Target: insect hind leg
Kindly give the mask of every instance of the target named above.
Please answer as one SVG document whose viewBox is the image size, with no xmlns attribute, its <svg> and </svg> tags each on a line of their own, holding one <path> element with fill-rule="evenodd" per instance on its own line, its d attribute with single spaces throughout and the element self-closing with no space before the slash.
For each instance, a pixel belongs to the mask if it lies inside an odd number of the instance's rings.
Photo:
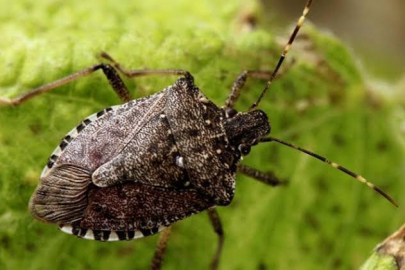
<svg viewBox="0 0 405 270">
<path fill-rule="evenodd" d="M 214 270 L 218 269 L 220 259 L 222 251 L 224 240 L 224 233 L 221 221 L 218 213 L 216 209 L 212 208 L 207 210 L 208 215 L 210 219 L 211 225 L 212 225 L 215 232 L 218 236 L 218 242 L 216 252 L 211 262 L 210 266 L 212 270 Z"/>
<path fill-rule="evenodd" d="M 171 226 L 167 228 L 160 234 L 158 242 L 152 261 L 150 269 L 153 270 L 160 270 L 162 265 L 167 245 L 171 232 Z"/>
</svg>

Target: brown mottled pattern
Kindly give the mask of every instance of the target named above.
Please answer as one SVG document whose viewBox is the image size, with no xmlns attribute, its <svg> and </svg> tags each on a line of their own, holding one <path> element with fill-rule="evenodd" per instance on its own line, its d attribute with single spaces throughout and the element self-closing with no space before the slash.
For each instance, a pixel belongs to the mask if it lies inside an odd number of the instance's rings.
<svg viewBox="0 0 405 270">
<path fill-rule="evenodd" d="M 109 231 L 157 230 L 159 226 L 168 226 L 172 223 L 216 205 L 225 205 L 231 202 L 235 189 L 235 176 L 237 165 L 241 155 L 238 146 L 242 143 L 250 147 L 256 140 L 269 132 L 270 128 L 267 118 L 264 113 L 259 111 L 237 114 L 227 120 L 224 111 L 203 96 L 190 77 L 179 78 L 176 83 L 156 94 L 126 103 L 87 121 L 86 127 L 69 141 L 51 169 L 45 172 L 35 193 L 32 198 L 30 208 L 34 216 L 42 220 L 63 225 L 80 226 L 80 230 Z"/>
<path fill-rule="evenodd" d="M 182 187 L 188 181 L 188 177 L 184 169 L 179 168 L 175 163 L 176 156 L 180 155 L 171 133 L 171 129 L 164 114 L 163 106 L 159 107 L 155 106 L 155 110 L 145 122 L 142 129 L 133 136 L 131 141 L 125 146 L 121 152 L 110 161 L 99 167 L 94 173 L 92 177 L 95 184 L 99 186 L 108 186 L 127 181 L 144 183 L 155 186 L 166 187 Z M 165 96 L 168 93 L 164 92 Z"/>
<path fill-rule="evenodd" d="M 145 98 L 131 101 L 120 106 L 117 111 L 110 112 L 92 122 L 65 148 L 54 165 L 67 163 L 79 165 L 93 171 L 113 158 L 118 154 L 132 138 L 143 126 L 148 119 L 143 118 L 147 112 L 151 110 L 154 106 L 164 94 L 164 91 Z"/>
<path fill-rule="evenodd" d="M 198 101 L 199 91 L 191 82 L 185 78 L 180 78 L 174 87 L 170 89 L 165 112 L 174 136 L 175 141 L 181 155 L 184 159 L 184 164 L 192 184 L 204 194 L 210 197 L 218 204 L 225 205 L 230 203 L 234 194 L 236 167 L 230 170 L 238 161 L 228 149 L 230 149 L 222 121 L 223 113 L 212 103 L 204 104 Z M 217 149 L 223 149 L 219 155 Z M 226 156 L 226 159 L 221 160 L 221 156 Z"/>
<path fill-rule="evenodd" d="M 81 227 L 96 230 L 104 230 L 125 231 L 139 229 L 152 229 L 161 225 L 167 226 L 174 222 L 214 206 L 214 203 L 210 201 L 194 189 L 185 190 L 169 189 L 133 183 L 127 183 L 122 185 L 118 185 L 106 188 L 100 188 L 92 186 L 89 196 L 90 200 L 83 219 L 80 223 Z"/>
</svg>

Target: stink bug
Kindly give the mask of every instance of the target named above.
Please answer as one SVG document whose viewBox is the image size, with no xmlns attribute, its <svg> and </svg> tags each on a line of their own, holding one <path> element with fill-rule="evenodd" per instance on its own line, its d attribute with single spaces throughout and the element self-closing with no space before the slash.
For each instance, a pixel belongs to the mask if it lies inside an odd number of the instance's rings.
<svg viewBox="0 0 405 270">
<path fill-rule="evenodd" d="M 194 83 L 194 79 L 189 72 L 181 70 L 127 70 L 106 53 L 101 55 L 112 64 L 98 64 L 49 84 L 45 85 L 14 99 L 0 99 L 1 104 L 18 105 L 36 96 L 101 69 L 124 104 L 107 108 L 86 118 L 69 132 L 51 155 L 41 175 L 41 180 L 30 202 L 30 211 L 38 219 L 59 225 L 62 231 L 82 238 L 106 241 L 129 240 L 155 234 L 163 230 L 152 265 L 155 270 L 160 268 L 172 223 L 207 209 L 212 224 L 219 237 L 218 247 L 211 266 L 217 269 L 224 239 L 221 222 L 214 207 L 228 205 L 232 200 L 235 190 L 236 171 L 271 185 L 277 185 L 281 183 L 276 177 L 238 163 L 244 155 L 248 155 L 251 147 L 264 142 L 278 142 L 310 155 L 340 170 L 371 187 L 396 205 L 390 197 L 362 177 L 316 154 L 268 135 L 271 128 L 267 115 L 257 108 L 277 74 L 312 4 L 309 0 L 273 72 L 251 71 L 242 72 L 235 82 L 224 107 L 219 108 L 203 95 Z M 182 76 L 172 85 L 153 95 L 132 101 L 130 95 L 117 72 L 129 77 L 152 75 L 178 75 Z M 234 106 L 248 77 L 266 78 L 268 82 L 258 99 L 247 112 L 236 112 Z"/>
</svg>

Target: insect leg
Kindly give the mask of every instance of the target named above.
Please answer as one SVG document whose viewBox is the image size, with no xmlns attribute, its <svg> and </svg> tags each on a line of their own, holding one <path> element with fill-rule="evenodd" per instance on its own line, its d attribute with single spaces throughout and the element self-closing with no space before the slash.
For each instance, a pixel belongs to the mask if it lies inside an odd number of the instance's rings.
<svg viewBox="0 0 405 270">
<path fill-rule="evenodd" d="M 171 226 L 166 228 L 166 229 L 162 231 L 159 237 L 158 244 L 153 257 L 150 270 L 160 270 L 163 262 L 165 252 L 169 238 L 171 231 Z"/>
<path fill-rule="evenodd" d="M 255 179 L 267 185 L 276 186 L 285 184 L 286 182 L 285 180 L 281 180 L 276 177 L 273 173 L 264 173 L 262 172 L 247 166 L 239 164 L 238 167 L 238 172 Z"/>
<path fill-rule="evenodd" d="M 259 71 L 261 70 L 249 71 L 245 70 L 240 74 L 234 82 L 232 88 L 232 89 L 225 103 L 225 108 L 228 109 L 233 109 L 234 105 L 237 101 L 240 95 L 241 91 L 245 84 L 248 77 L 261 79 L 266 81 L 270 79 L 272 75 L 272 71 Z M 295 59 L 293 59 L 289 64 L 285 66 L 285 69 L 277 74 L 275 79 L 277 79 L 281 77 L 294 65 L 295 61 Z"/>
<path fill-rule="evenodd" d="M 218 243 L 217 247 L 216 252 L 211 262 L 211 269 L 214 270 L 218 269 L 219 263 L 220 258 L 224 241 L 224 233 L 221 221 L 218 212 L 213 208 L 207 210 L 210 220 L 211 223 L 215 232 L 218 236 Z"/>
<path fill-rule="evenodd" d="M 143 76 L 156 75 L 179 75 L 184 76 L 189 79 L 194 80 L 193 77 L 188 71 L 176 69 L 151 70 L 146 69 L 134 70 L 129 70 L 125 68 L 119 63 L 113 59 L 110 55 L 104 52 L 102 52 L 99 56 L 111 62 L 112 66 L 113 66 L 123 74 L 126 76 L 130 78 Z"/>
<path fill-rule="evenodd" d="M 16 106 L 40 94 L 47 92 L 65 84 L 90 74 L 97 70 L 101 69 L 104 73 L 114 90 L 123 102 L 128 102 L 131 98 L 130 94 L 125 85 L 119 76 L 117 72 L 111 65 L 105 64 L 97 64 L 95 65 L 50 83 L 44 85 L 34 89 L 19 96 L 15 98 L 11 99 L 0 97 L 0 105 Z"/>
</svg>

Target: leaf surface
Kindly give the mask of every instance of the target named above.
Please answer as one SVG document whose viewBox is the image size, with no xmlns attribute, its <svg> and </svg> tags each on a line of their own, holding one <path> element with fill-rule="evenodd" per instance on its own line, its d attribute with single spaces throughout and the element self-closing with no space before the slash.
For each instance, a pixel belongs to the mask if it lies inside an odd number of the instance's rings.
<svg viewBox="0 0 405 270">
<path fill-rule="evenodd" d="M 178 68 L 188 70 L 194 75 L 196 83 L 208 97 L 219 105 L 223 104 L 236 77 L 242 70 L 272 70 L 282 49 L 279 39 L 284 43 L 292 29 L 283 29 L 277 33 L 260 28 L 250 31 L 242 19 L 247 12 L 260 17 L 260 7 L 251 2 L 222 0 L 193 2 L 184 0 L 166 1 L 77 1 L 25 0 L 8 2 L 0 0 L 0 96 L 10 98 L 99 62 L 96 54 L 106 51 L 128 68 L 143 69 Z M 220 265 L 220 269 L 351 269 L 359 267 L 376 244 L 401 223 L 401 213 L 369 189 L 332 168 L 309 157 L 280 145 L 265 144 L 255 147 L 243 163 L 264 171 L 272 171 L 291 182 L 288 186 L 273 189 L 246 177 L 238 176 L 236 196 L 229 207 L 219 209 L 225 231 L 224 253 Z M 353 57 L 344 45 L 306 23 L 302 30 L 302 38 L 293 47 L 286 61 L 297 60 L 285 75 L 274 83 L 260 106 L 269 116 L 273 135 L 310 149 L 358 172 L 382 188 L 404 205 L 404 137 L 402 129 L 405 117 L 401 95 L 403 88 L 389 94 L 373 91 L 361 75 Z M 0 107 L 0 269 L 147 269 L 153 254 L 156 236 L 132 242 L 102 243 L 78 239 L 60 232 L 54 226 L 37 222 L 28 213 L 27 204 L 49 155 L 68 131 L 87 116 L 119 101 L 101 73 L 96 73 L 40 96 L 18 107 Z M 207 215 L 203 213 L 175 224 L 163 269 L 207 269 L 215 249 L 217 239 L 210 227 Z M 176 77 L 147 77 L 124 81 L 136 98 L 156 92 L 173 83 Z M 264 85 L 261 80 L 249 79 L 236 108 L 246 110 L 255 101 Z"/>
</svg>

